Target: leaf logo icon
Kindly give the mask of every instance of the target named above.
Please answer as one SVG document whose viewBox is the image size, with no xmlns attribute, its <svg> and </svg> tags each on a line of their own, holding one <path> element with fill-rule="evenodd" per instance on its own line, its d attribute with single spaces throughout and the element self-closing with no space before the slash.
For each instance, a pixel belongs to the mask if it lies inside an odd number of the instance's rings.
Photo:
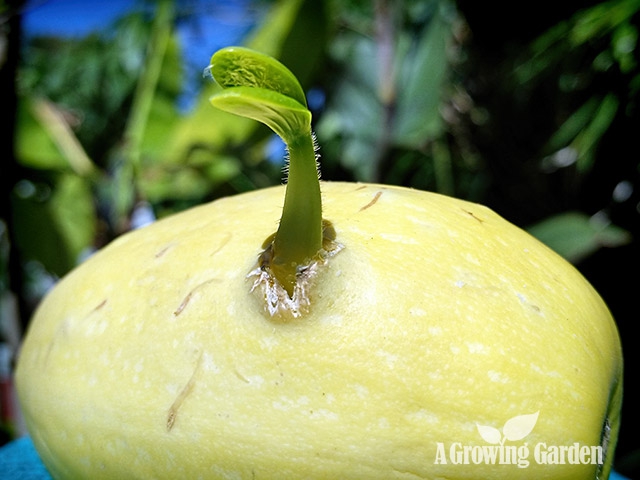
<svg viewBox="0 0 640 480">
<path fill-rule="evenodd" d="M 487 443 L 504 445 L 505 440 L 516 441 L 524 438 L 531 433 L 538 419 L 539 411 L 535 412 L 536 413 L 515 416 L 505 422 L 501 433 L 498 429 L 488 426 L 476 424 L 479 434 Z"/>
<path fill-rule="evenodd" d="M 532 414 L 520 415 L 507 420 L 503 428 L 503 433 L 506 439 L 513 441 L 520 440 L 530 434 L 537 422 L 539 411 Z"/>
<path fill-rule="evenodd" d="M 476 424 L 478 431 L 481 436 L 487 443 L 494 444 L 499 444 L 503 442 L 501 440 L 502 436 L 499 430 L 493 427 Z"/>
</svg>

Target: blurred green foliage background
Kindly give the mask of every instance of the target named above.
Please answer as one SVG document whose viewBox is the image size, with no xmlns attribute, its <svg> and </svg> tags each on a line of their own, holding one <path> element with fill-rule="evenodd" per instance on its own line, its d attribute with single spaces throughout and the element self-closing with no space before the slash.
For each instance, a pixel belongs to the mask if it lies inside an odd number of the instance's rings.
<svg viewBox="0 0 640 480">
<path fill-rule="evenodd" d="M 638 358 L 631 329 L 638 318 L 638 240 L 640 221 L 639 36 L 640 0 L 541 2 L 508 5 L 470 0 L 279 0 L 248 0 L 243 4 L 255 22 L 239 42 L 279 58 L 296 74 L 307 90 L 320 150 L 323 179 L 394 183 L 482 202 L 529 231 L 575 264 L 600 292 L 616 317 L 625 348 L 626 385 L 634 385 Z M 163 0 L 132 2 L 132 10 L 101 30 L 82 37 L 22 37 L 20 27 L 22 3 L 4 0 L 0 2 L 0 69 L 2 93 L 0 251 L 0 342 L 11 355 L 15 354 L 30 315 L 47 288 L 95 250 L 132 228 L 206 201 L 282 182 L 283 146 L 263 125 L 212 109 L 207 100 L 217 86 L 200 75 L 209 58 L 196 67 L 188 62 L 176 26 L 217 10 L 204 2 Z M 639 471 L 638 395 L 627 387 L 616 469 L 630 476 Z M 8 439 L 20 429 L 4 401 L 1 422 Z M 196 82 L 195 93 L 185 106 L 185 85 Z M 202 38 L 217 34 L 204 30 Z"/>
</svg>

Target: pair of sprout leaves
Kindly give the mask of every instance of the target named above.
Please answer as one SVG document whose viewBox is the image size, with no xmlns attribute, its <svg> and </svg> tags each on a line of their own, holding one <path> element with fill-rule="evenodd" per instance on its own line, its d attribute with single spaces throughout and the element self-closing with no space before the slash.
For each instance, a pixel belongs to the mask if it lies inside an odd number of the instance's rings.
<svg viewBox="0 0 640 480">
<path fill-rule="evenodd" d="M 266 286 L 265 293 L 269 311 L 272 315 L 282 307 L 293 312 L 295 317 L 300 312 L 300 301 L 305 301 L 305 285 L 299 278 L 328 252 L 335 249 L 334 232 L 329 222 L 323 221 L 315 146 L 311 128 L 311 113 L 308 109 L 304 92 L 295 75 L 285 66 L 270 56 L 242 47 L 227 47 L 215 52 L 205 73 L 213 78 L 222 90 L 209 98 L 212 105 L 222 110 L 259 121 L 267 125 L 286 142 L 289 155 L 288 177 L 282 215 L 277 232 L 263 243 L 264 251 L 259 260 L 258 277 Z M 278 285 L 285 289 L 281 294 L 277 293 Z"/>
</svg>

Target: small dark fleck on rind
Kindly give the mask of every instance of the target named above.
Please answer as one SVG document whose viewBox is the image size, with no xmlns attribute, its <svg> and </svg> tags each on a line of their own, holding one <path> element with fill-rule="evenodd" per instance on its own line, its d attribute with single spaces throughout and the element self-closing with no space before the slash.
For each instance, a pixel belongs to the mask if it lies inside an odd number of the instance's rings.
<svg viewBox="0 0 640 480">
<path fill-rule="evenodd" d="M 155 258 L 159 258 L 163 256 L 173 245 L 174 244 L 169 244 L 163 248 L 154 255 Z"/>
<path fill-rule="evenodd" d="M 462 209 L 464 212 L 473 218 L 480 223 L 484 223 L 484 221 L 480 218 L 476 216 L 473 212 L 463 209 Z"/>
<path fill-rule="evenodd" d="M 106 305 L 107 301 L 107 299 L 104 299 L 101 303 L 96 306 L 92 311 L 93 312 L 97 311 L 101 309 Z"/>
</svg>

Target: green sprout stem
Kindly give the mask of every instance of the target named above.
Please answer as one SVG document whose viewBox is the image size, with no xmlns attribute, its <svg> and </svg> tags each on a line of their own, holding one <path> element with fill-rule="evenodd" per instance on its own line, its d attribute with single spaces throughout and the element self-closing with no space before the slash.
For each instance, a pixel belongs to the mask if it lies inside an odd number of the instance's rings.
<svg viewBox="0 0 640 480">
<path fill-rule="evenodd" d="M 322 249 L 322 223 L 321 196 L 315 157 L 315 148 L 310 131 L 308 135 L 302 135 L 287 145 L 289 150 L 289 174 L 281 220 L 273 242 L 273 252 L 272 269 L 276 277 L 291 297 L 295 285 L 297 269 L 302 266 L 306 265 L 315 258 Z"/>
<path fill-rule="evenodd" d="M 228 47 L 215 52 L 206 73 L 211 75 L 222 89 L 209 100 L 213 105 L 222 110 L 259 121 L 267 125 L 285 141 L 289 154 L 289 172 L 281 221 L 272 242 L 267 247 L 269 254 L 263 265 L 286 291 L 289 297 L 293 298 L 298 275 L 302 271 L 320 255 L 323 245 L 323 227 L 321 197 L 314 142 L 311 127 L 311 114 L 307 108 L 304 92 L 296 78 L 286 67 L 273 58 L 255 51 L 239 47 Z"/>
</svg>

